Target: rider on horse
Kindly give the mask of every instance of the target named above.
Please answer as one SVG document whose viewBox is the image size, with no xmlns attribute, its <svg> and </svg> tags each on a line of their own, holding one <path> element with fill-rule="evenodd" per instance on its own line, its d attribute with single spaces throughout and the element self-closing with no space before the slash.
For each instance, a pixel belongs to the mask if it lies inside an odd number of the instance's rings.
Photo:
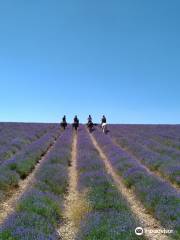
<svg viewBox="0 0 180 240">
<path fill-rule="evenodd" d="M 88 119 L 87 126 L 88 127 L 90 132 L 93 130 L 93 125 L 95 124 L 93 124 L 91 115 L 90 114 L 88 118 L 87 121 Z"/>
<path fill-rule="evenodd" d="M 65 129 L 67 125 L 66 116 L 64 115 L 62 119 L 61 126 L 64 130 Z"/>
<path fill-rule="evenodd" d="M 75 128 L 76 131 L 79 126 L 79 119 L 77 118 L 77 114 L 74 118 L 74 121 L 72 126 Z"/>
</svg>

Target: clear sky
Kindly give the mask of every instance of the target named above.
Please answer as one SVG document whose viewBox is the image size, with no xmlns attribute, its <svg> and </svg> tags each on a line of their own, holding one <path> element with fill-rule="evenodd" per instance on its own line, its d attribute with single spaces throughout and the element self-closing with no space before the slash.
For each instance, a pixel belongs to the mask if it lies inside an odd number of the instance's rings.
<svg viewBox="0 0 180 240">
<path fill-rule="evenodd" d="M 107 116 L 108 122 L 121 123 L 180 123 L 180 0 L 174 0 L 52 0 L 32 0 L 28 1 L 20 0 L 6 0 L 0 2 L 0 121 L 58 122 L 62 115 L 66 114 L 70 122 L 74 114 L 78 115 L 81 121 L 85 121 L 89 112 L 97 122 L 103 113 Z"/>
</svg>

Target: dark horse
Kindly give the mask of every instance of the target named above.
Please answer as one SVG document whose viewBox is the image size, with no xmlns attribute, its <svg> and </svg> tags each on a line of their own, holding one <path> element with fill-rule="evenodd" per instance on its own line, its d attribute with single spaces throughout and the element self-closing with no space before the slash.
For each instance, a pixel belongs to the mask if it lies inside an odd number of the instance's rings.
<svg viewBox="0 0 180 240">
<path fill-rule="evenodd" d="M 61 122 L 61 124 L 60 124 L 63 129 L 65 130 L 67 126 L 67 122 Z"/>
<path fill-rule="evenodd" d="M 72 124 L 72 128 L 76 129 L 75 130 L 76 132 L 79 126 L 79 122 L 75 122 L 73 123 Z"/>
<path fill-rule="evenodd" d="M 94 125 L 92 121 L 90 121 L 87 123 L 87 127 L 90 133 L 91 132 L 93 131 L 93 127 Z"/>
</svg>

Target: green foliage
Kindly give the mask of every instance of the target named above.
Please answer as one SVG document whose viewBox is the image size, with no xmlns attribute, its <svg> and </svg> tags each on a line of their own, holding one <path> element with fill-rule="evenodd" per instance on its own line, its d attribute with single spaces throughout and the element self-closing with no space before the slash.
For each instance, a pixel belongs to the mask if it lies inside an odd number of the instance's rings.
<svg viewBox="0 0 180 240">
<path fill-rule="evenodd" d="M 25 211 L 30 213 L 28 214 L 34 213 L 39 215 L 43 217 L 48 219 L 48 222 L 54 225 L 56 224 L 57 220 L 61 214 L 61 210 L 59 204 L 53 199 L 49 196 L 40 192 L 40 194 L 37 194 L 32 192 L 32 194 L 27 197 L 17 205 L 17 211 Z"/>
<path fill-rule="evenodd" d="M 117 191 L 113 185 L 109 182 L 102 183 L 104 184 L 94 186 L 89 192 L 89 202 L 91 203 L 91 207 L 96 210 L 114 209 L 118 210 L 127 209 L 127 206 L 121 201 L 119 201 L 119 197 L 120 197 Z"/>
</svg>

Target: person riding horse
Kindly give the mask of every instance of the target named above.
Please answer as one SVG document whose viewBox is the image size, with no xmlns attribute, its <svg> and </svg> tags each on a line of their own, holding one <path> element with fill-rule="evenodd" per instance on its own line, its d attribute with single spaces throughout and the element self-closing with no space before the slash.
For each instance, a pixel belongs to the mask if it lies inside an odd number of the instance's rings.
<svg viewBox="0 0 180 240">
<path fill-rule="evenodd" d="M 77 118 L 77 114 L 74 118 L 74 123 L 73 121 L 72 127 L 75 128 L 76 132 L 79 126 L 79 119 Z"/>
<path fill-rule="evenodd" d="M 61 126 L 64 130 L 65 130 L 65 129 L 67 126 L 66 116 L 64 115 L 62 119 Z"/>
<path fill-rule="evenodd" d="M 93 124 L 91 115 L 90 114 L 88 118 L 87 121 L 88 119 L 87 126 L 90 132 L 94 129 L 93 128 L 94 124 Z"/>
</svg>

